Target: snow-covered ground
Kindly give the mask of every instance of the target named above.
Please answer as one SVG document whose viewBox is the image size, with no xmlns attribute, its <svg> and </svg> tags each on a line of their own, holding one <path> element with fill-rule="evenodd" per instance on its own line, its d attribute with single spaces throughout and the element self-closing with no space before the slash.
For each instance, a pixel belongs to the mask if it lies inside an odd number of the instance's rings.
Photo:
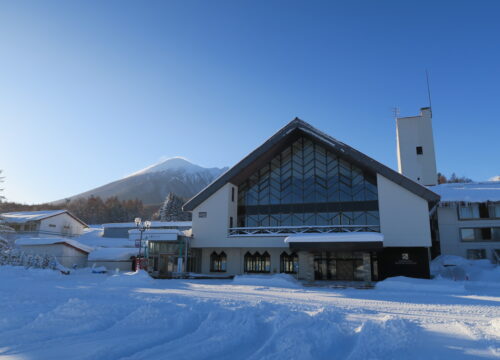
<svg viewBox="0 0 500 360">
<path fill-rule="evenodd" d="M 305 287 L 284 275 L 269 277 L 238 277 L 234 280 L 153 280 L 144 272 L 114 275 L 91 274 L 89 269 L 78 270 L 67 276 L 48 270 L 39 270 L 5 266 L 0 268 L 0 359 L 345 359 L 461 359 L 500 358 L 500 286 L 497 282 L 484 286 L 442 279 L 426 280 L 395 278 L 379 283 L 376 289 L 366 290 Z"/>
</svg>

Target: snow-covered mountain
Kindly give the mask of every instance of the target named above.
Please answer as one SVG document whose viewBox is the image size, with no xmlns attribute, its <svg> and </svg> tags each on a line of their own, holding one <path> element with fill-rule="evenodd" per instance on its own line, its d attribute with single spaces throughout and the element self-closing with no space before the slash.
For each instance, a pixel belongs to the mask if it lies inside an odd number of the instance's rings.
<svg viewBox="0 0 500 360">
<path fill-rule="evenodd" d="M 150 166 L 125 177 L 121 179 L 71 197 L 68 199 L 74 199 L 82 197 L 98 196 L 104 199 L 112 196 L 116 196 L 122 200 L 139 198 L 146 205 L 160 205 L 164 200 L 169 192 L 173 192 L 180 197 L 190 198 L 210 183 L 228 168 L 206 168 L 196 165 L 181 157 L 174 157 Z"/>
</svg>

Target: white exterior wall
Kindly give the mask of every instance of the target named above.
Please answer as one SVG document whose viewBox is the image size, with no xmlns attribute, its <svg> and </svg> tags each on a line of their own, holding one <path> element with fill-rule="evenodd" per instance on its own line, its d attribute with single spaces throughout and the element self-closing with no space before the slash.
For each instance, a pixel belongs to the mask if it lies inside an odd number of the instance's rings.
<svg viewBox="0 0 500 360">
<path fill-rule="evenodd" d="M 467 258 L 467 249 L 485 249 L 488 260 L 494 260 L 493 250 L 500 249 L 500 242 L 496 241 L 470 242 L 461 242 L 460 228 L 467 228 L 492 227 L 500 227 L 500 219 L 487 219 L 459 220 L 457 207 L 455 204 L 445 207 L 440 207 L 437 209 L 438 215 L 438 223 L 441 254 L 446 255 L 455 255 Z"/>
<path fill-rule="evenodd" d="M 224 245 L 227 241 L 229 222 L 229 217 L 232 216 L 234 225 L 236 227 L 237 215 L 237 188 L 235 185 L 228 183 L 221 188 L 201 204 L 192 211 L 192 229 L 194 237 L 191 246 L 194 247 L 200 247 L 221 246 L 216 244 L 222 242 Z M 231 188 L 235 187 L 235 192 L 234 201 L 231 200 Z M 207 216 L 203 218 L 198 217 L 200 212 L 206 212 Z"/>
<path fill-rule="evenodd" d="M 398 171 L 414 181 L 427 186 L 437 184 L 437 177 L 436 160 L 433 136 L 431 112 L 430 109 L 422 109 L 420 116 L 399 118 L 397 120 L 397 143 Z M 416 146 L 422 146 L 423 150 L 423 155 L 418 155 L 416 151 Z"/>
<path fill-rule="evenodd" d="M 377 182 L 381 232 L 384 236 L 384 247 L 431 247 L 431 237 L 428 204 L 426 200 L 414 194 L 406 189 L 387 179 L 379 174 L 377 174 Z"/>
<path fill-rule="evenodd" d="M 71 268 L 75 265 L 79 268 L 83 268 L 87 266 L 87 262 L 88 254 L 78 250 L 72 247 L 65 244 L 49 244 L 45 245 L 20 245 L 21 250 L 33 254 L 54 256 L 60 264 L 66 267 Z"/>
<path fill-rule="evenodd" d="M 39 225 L 38 230 L 42 232 L 54 232 L 63 235 L 79 235 L 83 233 L 85 227 L 82 224 L 66 213 L 61 214 L 44 219 L 41 220 Z M 65 229 L 64 226 L 69 226 L 69 229 Z M 50 226 L 54 224 L 56 226 Z"/>
</svg>

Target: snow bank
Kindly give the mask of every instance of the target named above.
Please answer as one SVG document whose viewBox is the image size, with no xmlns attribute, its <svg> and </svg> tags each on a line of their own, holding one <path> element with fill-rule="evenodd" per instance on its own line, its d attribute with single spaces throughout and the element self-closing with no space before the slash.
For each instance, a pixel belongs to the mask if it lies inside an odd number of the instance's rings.
<svg viewBox="0 0 500 360">
<path fill-rule="evenodd" d="M 493 264 L 488 260 L 470 260 L 458 256 L 446 255 L 442 255 L 431 261 L 431 272 L 435 277 L 459 281 L 467 280 L 472 281 L 500 283 L 500 267 Z"/>
<path fill-rule="evenodd" d="M 241 275 L 235 276 L 232 282 L 235 285 L 244 285 L 263 286 L 270 287 L 293 288 L 302 288 L 301 284 L 292 276 L 287 274 L 275 274 L 273 275 Z"/>
<path fill-rule="evenodd" d="M 116 273 L 110 276 L 106 281 L 107 283 L 111 283 L 115 285 L 119 284 L 121 286 L 133 286 L 149 284 L 156 282 L 145 270 L 140 270 L 135 272 Z"/>
<path fill-rule="evenodd" d="M 405 319 L 401 319 L 389 316 L 387 316 L 378 321 L 371 320 L 364 322 L 357 330 L 357 334 L 352 352 L 350 353 L 349 360 L 382 359 L 400 359 L 415 358 L 406 351 L 411 348 L 423 350 L 419 345 L 422 335 L 422 330 L 417 324 Z"/>
<path fill-rule="evenodd" d="M 429 293 L 461 293 L 465 292 L 465 288 L 463 284 L 443 279 L 435 279 L 431 280 L 425 279 L 421 279 L 400 276 L 396 277 L 388 278 L 376 284 L 376 289 L 388 291 L 408 292 Z"/>
</svg>

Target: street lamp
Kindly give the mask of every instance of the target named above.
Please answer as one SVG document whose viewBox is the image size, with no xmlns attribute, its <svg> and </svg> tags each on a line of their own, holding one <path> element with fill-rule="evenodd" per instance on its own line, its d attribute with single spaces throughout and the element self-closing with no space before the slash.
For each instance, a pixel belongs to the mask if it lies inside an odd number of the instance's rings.
<svg viewBox="0 0 500 360">
<path fill-rule="evenodd" d="M 138 264 L 137 269 L 141 269 L 142 268 L 141 255 L 142 244 L 143 236 L 143 232 L 151 228 L 151 221 L 144 221 L 143 223 L 141 218 L 137 217 L 136 219 L 135 217 L 135 223 L 137 228 L 140 232 L 139 249 L 138 260 Z"/>
</svg>

